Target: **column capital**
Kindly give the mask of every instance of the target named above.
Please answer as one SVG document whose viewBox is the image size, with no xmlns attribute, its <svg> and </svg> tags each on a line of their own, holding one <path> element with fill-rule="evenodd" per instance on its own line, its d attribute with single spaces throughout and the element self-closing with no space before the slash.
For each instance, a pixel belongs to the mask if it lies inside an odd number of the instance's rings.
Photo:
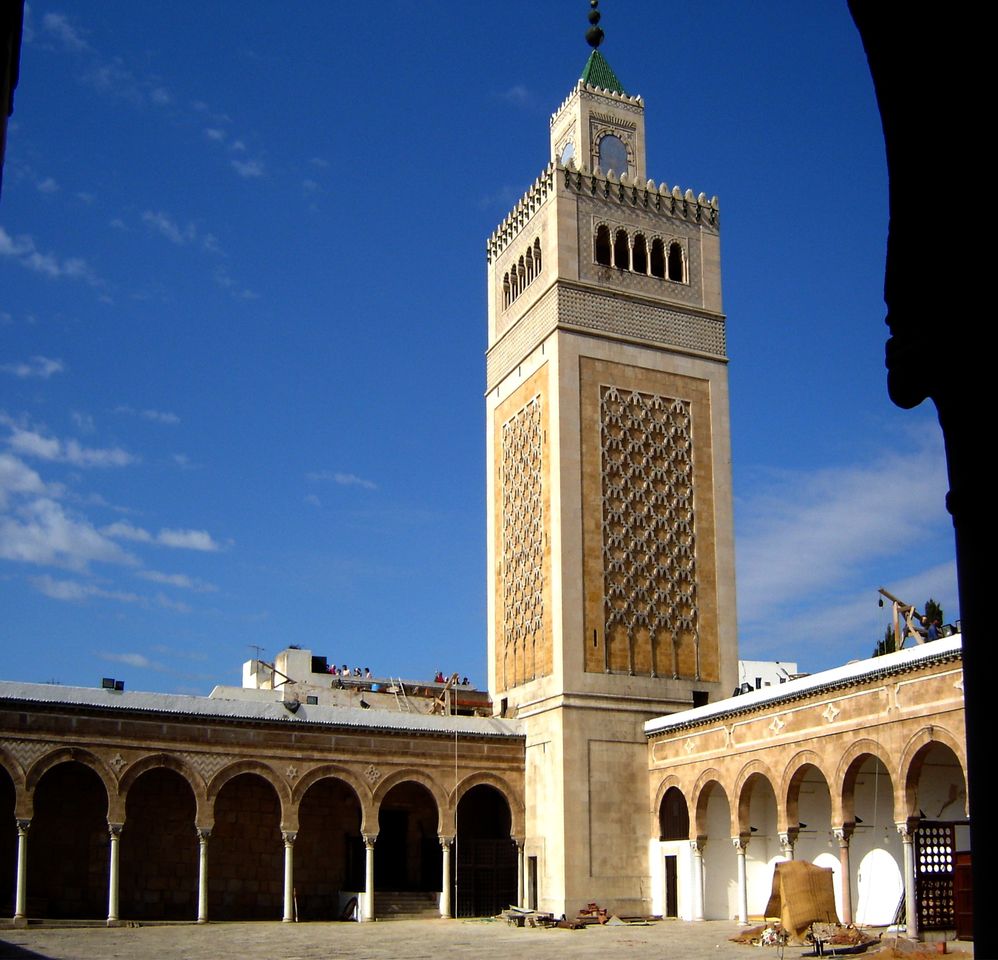
<svg viewBox="0 0 998 960">
<path fill-rule="evenodd" d="M 440 844 L 442 848 L 446 848 L 450 847 L 453 843 L 455 838 L 453 835 L 438 835 L 438 839 Z"/>
<path fill-rule="evenodd" d="M 847 847 L 853 834 L 856 825 L 851 823 L 847 823 L 840 826 L 832 828 L 832 832 L 841 847 Z"/>
<path fill-rule="evenodd" d="M 901 838 L 903 843 L 912 843 L 915 832 L 919 822 L 919 817 L 910 817 L 906 819 L 895 823 L 897 831 Z"/>
<path fill-rule="evenodd" d="M 284 843 L 289 846 L 294 844 L 297 836 L 297 831 L 282 831 L 282 838 Z"/>
<path fill-rule="evenodd" d="M 195 829 L 200 843 L 206 843 L 210 839 L 212 832 L 212 828 L 205 828 L 199 827 Z"/>
<path fill-rule="evenodd" d="M 28 834 L 31 824 L 31 818 L 16 818 L 16 827 L 19 835 L 24 836 Z"/>
<path fill-rule="evenodd" d="M 731 837 L 731 842 L 737 854 L 744 854 L 749 843 L 749 837 L 745 836 Z"/>
<path fill-rule="evenodd" d="M 119 839 L 124 825 L 123 823 L 119 823 L 108 821 L 108 828 L 110 837 L 115 840 Z"/>
<path fill-rule="evenodd" d="M 689 841 L 690 847 L 693 854 L 696 858 L 702 856 L 703 849 L 706 843 L 706 838 L 699 836 Z"/>
<path fill-rule="evenodd" d="M 363 834 L 363 839 L 365 846 L 365 848 L 373 850 L 379 834 Z"/>
</svg>

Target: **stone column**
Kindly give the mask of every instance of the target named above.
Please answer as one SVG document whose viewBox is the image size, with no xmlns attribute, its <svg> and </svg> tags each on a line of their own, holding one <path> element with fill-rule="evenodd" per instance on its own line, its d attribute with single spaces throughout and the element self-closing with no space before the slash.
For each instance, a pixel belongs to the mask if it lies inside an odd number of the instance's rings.
<svg viewBox="0 0 998 960">
<path fill-rule="evenodd" d="M 919 935 L 915 883 L 915 865 L 913 841 L 917 820 L 906 820 L 895 824 L 903 844 L 903 873 L 906 911 L 906 934 L 911 939 L 918 939 Z"/>
<path fill-rule="evenodd" d="M 444 919 L 452 918 L 452 905 L 451 900 L 453 887 L 451 865 L 452 837 L 438 836 L 442 851 L 442 887 L 440 903 L 440 916 Z"/>
<path fill-rule="evenodd" d="M 109 821 L 108 825 L 110 840 L 110 851 L 107 926 L 116 926 L 119 919 L 119 867 L 120 839 L 123 823 L 113 823 Z"/>
<path fill-rule="evenodd" d="M 283 922 L 295 922 L 294 887 L 294 844 L 297 833 L 286 831 L 282 833 L 284 843 L 284 901 Z"/>
<path fill-rule="evenodd" d="M 374 852 L 377 835 L 364 835 L 365 853 L 365 889 L 363 906 L 361 914 L 361 921 L 374 921 L 375 898 L 374 887 Z"/>
<path fill-rule="evenodd" d="M 737 919 L 740 924 L 748 924 L 748 902 L 746 863 L 746 850 L 749 840 L 741 836 L 732 838 L 732 843 L 735 849 L 737 865 L 738 901 L 738 915 Z"/>
<path fill-rule="evenodd" d="M 18 833 L 15 897 L 15 910 L 13 920 L 15 927 L 27 926 L 26 907 L 27 853 L 28 833 L 31 821 L 27 819 L 16 819 L 17 835 Z"/>
<path fill-rule="evenodd" d="M 517 885 L 516 889 L 517 895 L 517 905 L 521 907 L 525 907 L 525 893 L 524 840 L 516 840 L 517 852 Z"/>
<path fill-rule="evenodd" d="M 208 923 L 208 844 L 211 834 L 211 829 L 197 828 L 199 844 L 198 906 L 197 923 Z"/>
<path fill-rule="evenodd" d="M 853 916 L 851 888 L 850 841 L 854 827 L 851 824 L 833 828 L 833 833 L 839 844 L 839 855 L 841 871 L 840 886 L 841 884 L 842 920 L 844 924 L 853 924 Z"/>
<path fill-rule="evenodd" d="M 698 838 L 690 842 L 693 857 L 692 898 L 692 921 L 704 921 L 704 886 L 703 863 L 703 847 L 705 842 Z"/>
<path fill-rule="evenodd" d="M 779 833 L 779 840 L 782 850 L 784 860 L 789 861 L 794 861 L 796 833 L 788 831 Z"/>
</svg>

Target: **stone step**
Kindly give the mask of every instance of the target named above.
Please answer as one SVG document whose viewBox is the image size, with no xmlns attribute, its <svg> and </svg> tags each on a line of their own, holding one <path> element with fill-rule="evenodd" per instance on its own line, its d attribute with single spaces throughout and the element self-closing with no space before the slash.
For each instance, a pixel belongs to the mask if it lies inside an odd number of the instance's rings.
<svg viewBox="0 0 998 960">
<path fill-rule="evenodd" d="M 377 920 L 428 918 L 439 917 L 439 894 L 435 892 L 423 892 L 401 891 L 397 892 L 379 891 L 375 897 L 375 916 Z"/>
</svg>

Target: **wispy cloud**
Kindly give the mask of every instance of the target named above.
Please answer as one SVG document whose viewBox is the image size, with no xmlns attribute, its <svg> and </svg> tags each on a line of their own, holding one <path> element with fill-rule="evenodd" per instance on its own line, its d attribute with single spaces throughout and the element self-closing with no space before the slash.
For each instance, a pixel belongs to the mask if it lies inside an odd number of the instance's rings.
<svg viewBox="0 0 998 960">
<path fill-rule="evenodd" d="M 184 574 L 170 574 L 153 570 L 138 571 L 137 576 L 150 582 L 171 586 L 200 593 L 217 592 L 218 586 Z"/>
<path fill-rule="evenodd" d="M 74 439 L 64 441 L 54 437 L 47 437 L 35 431 L 22 428 L 12 423 L 12 433 L 8 441 L 10 448 L 22 455 L 46 461 L 67 463 L 79 467 L 118 467 L 125 466 L 138 462 L 137 457 L 120 448 L 92 448 L 84 447 Z"/>
<path fill-rule="evenodd" d="M 0 453 L 0 510 L 5 510 L 9 501 L 10 496 L 14 494 L 33 494 L 40 495 L 47 492 L 46 486 L 39 474 L 28 466 L 20 459 L 8 453 Z"/>
<path fill-rule="evenodd" d="M 66 15 L 60 12 L 50 12 L 45 14 L 42 20 L 42 29 L 48 34 L 60 41 L 65 48 L 77 52 L 89 51 L 93 49 L 88 42 L 82 29 L 72 23 Z"/>
<path fill-rule="evenodd" d="M 119 591 L 107 590 L 93 584 L 70 580 L 58 580 L 46 574 L 41 576 L 30 578 L 30 582 L 39 592 L 53 599 L 69 602 L 80 602 L 92 597 L 107 599 L 127 603 L 142 603 L 142 598 L 137 594 Z"/>
<path fill-rule="evenodd" d="M 214 552 L 220 550 L 221 546 L 207 531 L 186 529 L 162 529 L 155 535 L 149 531 L 124 521 L 119 521 L 100 529 L 103 535 L 116 539 L 153 544 L 180 549 L 186 549 L 204 552 Z"/>
<path fill-rule="evenodd" d="M 522 84 L 516 84 L 507 88 L 499 93 L 499 98 L 509 103 L 519 106 L 523 106 L 529 104 L 533 98 L 527 87 Z"/>
<path fill-rule="evenodd" d="M 80 571 L 86 570 L 91 562 L 135 565 L 137 559 L 98 531 L 85 519 L 69 515 L 60 504 L 47 497 L 39 497 L 19 508 L 16 514 L 0 517 L 0 557 L 17 562 L 64 567 Z"/>
<path fill-rule="evenodd" d="M 163 424 L 174 425 L 180 423 L 180 417 L 172 412 L 153 409 L 147 409 L 139 410 L 126 405 L 120 405 L 113 409 L 115 413 L 125 414 L 140 417 L 147 420 Z"/>
<path fill-rule="evenodd" d="M 182 226 L 168 214 L 162 211 L 155 211 L 147 210 L 142 213 L 142 220 L 150 230 L 164 237 L 176 246 L 196 245 L 209 254 L 221 254 L 217 239 L 213 234 L 202 231 L 193 221 Z"/>
<path fill-rule="evenodd" d="M 7 257 L 27 269 L 53 279 L 63 279 L 80 280 L 94 286 L 100 286 L 101 282 L 85 259 L 81 257 L 61 257 L 55 254 L 40 252 L 33 238 L 27 235 L 12 236 L 0 225 L 0 257 Z"/>
<path fill-rule="evenodd" d="M 22 379 L 36 378 L 47 380 L 54 374 L 63 372 L 66 368 L 65 364 L 62 360 L 36 355 L 28 361 L 9 364 L 0 365 L 0 370 Z"/>
<path fill-rule="evenodd" d="M 233 158 L 230 162 L 232 166 L 241 177 L 249 179 L 262 177 L 264 173 L 264 167 L 261 161 L 255 159 L 241 160 L 237 158 Z"/>
<path fill-rule="evenodd" d="M 50 176 L 40 180 L 36 184 L 36 189 L 43 194 L 53 194 L 59 191 L 60 188 L 58 183 Z"/>
<path fill-rule="evenodd" d="M 946 485 L 945 463 L 937 430 L 925 432 L 931 439 L 915 444 L 910 453 L 888 453 L 871 461 L 807 472 L 770 471 L 751 478 L 752 495 L 736 503 L 739 630 L 743 644 L 757 649 L 783 643 L 783 650 L 799 645 L 804 636 L 814 637 L 823 626 L 840 634 L 857 627 L 860 605 L 869 605 L 877 588 L 887 576 L 913 576 L 912 567 L 918 568 L 918 550 L 931 543 L 944 542 L 948 523 L 944 507 Z M 926 565 L 920 576 L 940 565 L 925 555 Z"/>
<path fill-rule="evenodd" d="M 371 490 L 376 490 L 377 486 L 374 482 L 352 473 L 325 470 L 306 472 L 306 479 L 312 482 L 332 482 L 342 486 L 355 486 Z"/>
</svg>

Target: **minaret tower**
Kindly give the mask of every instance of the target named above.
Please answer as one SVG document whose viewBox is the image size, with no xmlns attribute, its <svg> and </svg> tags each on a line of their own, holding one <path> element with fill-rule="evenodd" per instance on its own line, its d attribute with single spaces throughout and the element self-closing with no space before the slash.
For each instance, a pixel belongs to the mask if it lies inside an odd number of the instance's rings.
<svg viewBox="0 0 998 960">
<path fill-rule="evenodd" d="M 487 242 L 489 322 L 487 380 L 489 686 L 497 711 L 526 720 L 527 900 L 536 889 L 538 908 L 571 915 L 588 901 L 635 914 L 649 911 L 649 840 L 658 838 L 649 795 L 645 720 L 729 695 L 736 681 L 735 603 L 725 318 L 721 309 L 718 200 L 646 180 L 643 99 L 627 93 L 601 52 L 598 0 L 592 0 L 587 40 L 593 48 L 580 79 L 550 120 L 550 163 Z"/>
</svg>

